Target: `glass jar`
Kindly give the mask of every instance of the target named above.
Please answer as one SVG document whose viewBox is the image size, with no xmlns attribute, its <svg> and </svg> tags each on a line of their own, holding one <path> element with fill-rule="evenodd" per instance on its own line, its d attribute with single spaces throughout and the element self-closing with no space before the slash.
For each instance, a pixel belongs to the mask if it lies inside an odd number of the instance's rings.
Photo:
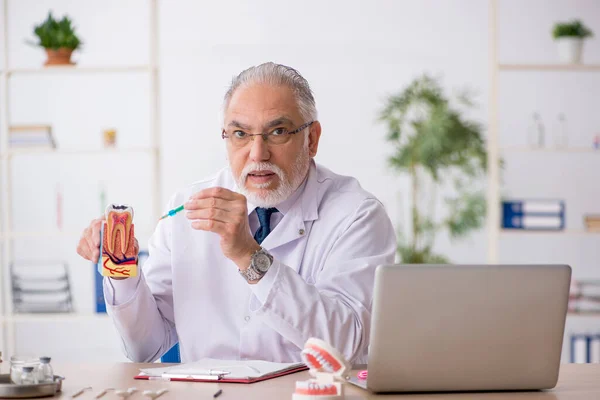
<svg viewBox="0 0 600 400">
<path fill-rule="evenodd" d="M 25 355 L 27 356 L 12 356 L 10 360 L 10 376 L 11 382 L 17 384 L 21 384 L 21 378 L 23 371 L 23 367 L 33 367 L 34 371 L 38 369 L 40 362 L 38 357 L 36 357 Z"/>
<path fill-rule="evenodd" d="M 37 374 L 37 378 L 39 383 L 48 383 L 54 382 L 54 375 L 53 370 L 50 364 L 51 357 L 40 357 L 40 363 L 38 368 L 36 372 Z"/>
<path fill-rule="evenodd" d="M 20 380 L 20 384 L 23 385 L 28 385 L 37 384 L 38 382 L 36 373 L 34 371 L 34 367 L 32 366 L 23 366 L 22 368 L 22 372 Z"/>
</svg>

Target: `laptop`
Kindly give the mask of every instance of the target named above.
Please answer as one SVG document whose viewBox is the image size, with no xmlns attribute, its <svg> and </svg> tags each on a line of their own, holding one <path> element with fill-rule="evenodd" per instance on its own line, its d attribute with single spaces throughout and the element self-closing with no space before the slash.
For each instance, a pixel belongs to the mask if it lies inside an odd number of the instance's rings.
<svg viewBox="0 0 600 400">
<path fill-rule="evenodd" d="M 384 265 L 377 268 L 375 281 L 368 364 L 368 376 L 365 381 L 352 377 L 352 383 L 374 392 L 420 392 L 530 390 L 552 389 L 557 383 L 561 355 L 571 276 L 571 267 L 567 265 Z"/>
</svg>

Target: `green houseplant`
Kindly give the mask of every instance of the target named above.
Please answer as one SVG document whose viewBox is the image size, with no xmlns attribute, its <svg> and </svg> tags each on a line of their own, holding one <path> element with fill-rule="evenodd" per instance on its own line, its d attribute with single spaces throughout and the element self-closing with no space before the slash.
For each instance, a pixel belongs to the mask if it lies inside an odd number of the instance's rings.
<svg viewBox="0 0 600 400">
<path fill-rule="evenodd" d="M 482 127 L 477 123 L 466 119 L 460 109 L 454 106 L 446 96 L 437 80 L 427 75 L 422 75 L 414 80 L 400 93 L 390 96 L 380 113 L 379 120 L 387 125 L 387 140 L 394 150 L 388 160 L 390 167 L 409 176 L 411 190 L 410 223 L 399 232 L 397 252 L 403 263 L 449 263 L 445 256 L 433 253 L 435 235 L 445 229 L 452 238 L 458 238 L 481 226 L 485 218 L 486 207 L 483 189 L 477 187 L 477 182 L 483 182 L 487 164 L 487 154 L 482 136 Z M 468 93 L 458 96 L 458 105 L 467 108 L 473 106 Z M 440 191 L 451 194 L 443 199 L 446 213 L 439 213 Z"/>
<path fill-rule="evenodd" d="M 589 37 L 593 37 L 593 32 L 579 20 L 573 20 L 566 22 L 558 22 L 553 26 L 552 35 L 557 45 L 559 58 L 561 62 L 568 63 L 580 63 L 582 58 L 584 40 Z"/>
<path fill-rule="evenodd" d="M 50 10 L 46 19 L 41 23 L 34 27 L 34 34 L 37 36 L 38 42 L 32 44 L 44 48 L 47 54 L 47 59 L 44 65 L 70 65 L 74 64 L 71 60 L 71 56 L 74 50 L 81 48 L 82 43 L 75 31 L 70 18 L 65 15 L 59 20 L 54 18 Z"/>
</svg>

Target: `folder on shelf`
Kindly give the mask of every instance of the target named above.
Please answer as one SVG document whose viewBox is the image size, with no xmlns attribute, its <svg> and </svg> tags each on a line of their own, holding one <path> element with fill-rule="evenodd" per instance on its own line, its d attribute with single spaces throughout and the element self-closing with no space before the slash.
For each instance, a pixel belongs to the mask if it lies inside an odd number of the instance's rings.
<svg viewBox="0 0 600 400">
<path fill-rule="evenodd" d="M 502 202 L 502 209 L 503 213 L 502 222 L 502 228 L 507 229 L 542 230 L 563 230 L 565 227 L 565 205 L 563 200 L 512 200 Z"/>
<path fill-rule="evenodd" d="M 600 363 L 600 334 L 576 333 L 571 335 L 570 340 L 570 349 L 571 355 L 570 359 L 571 363 Z"/>
<path fill-rule="evenodd" d="M 205 358 L 196 362 L 167 367 L 141 369 L 139 374 L 133 378 L 138 379 L 161 379 L 175 381 L 208 382 L 251 383 L 262 381 L 308 369 L 304 363 L 277 363 L 259 360 L 225 360 Z"/>
</svg>

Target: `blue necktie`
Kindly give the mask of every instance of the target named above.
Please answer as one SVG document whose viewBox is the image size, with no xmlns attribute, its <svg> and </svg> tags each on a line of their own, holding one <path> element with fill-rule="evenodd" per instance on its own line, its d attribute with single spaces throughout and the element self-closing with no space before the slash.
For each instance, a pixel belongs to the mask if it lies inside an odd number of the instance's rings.
<svg viewBox="0 0 600 400">
<path fill-rule="evenodd" d="M 269 209 L 263 208 L 258 207 L 255 209 L 260 223 L 260 226 L 255 233 L 254 238 L 258 244 L 261 244 L 263 240 L 267 237 L 271 230 L 270 227 L 270 218 L 273 213 L 279 211 L 275 208 L 267 208 Z"/>
</svg>

